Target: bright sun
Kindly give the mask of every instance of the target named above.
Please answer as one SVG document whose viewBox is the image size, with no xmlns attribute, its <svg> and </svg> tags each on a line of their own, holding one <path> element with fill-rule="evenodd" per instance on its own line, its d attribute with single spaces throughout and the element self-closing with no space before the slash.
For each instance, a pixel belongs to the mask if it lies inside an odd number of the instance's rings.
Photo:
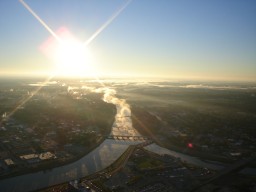
<svg viewBox="0 0 256 192">
<path fill-rule="evenodd" d="M 88 48 L 82 43 L 73 39 L 69 38 L 71 39 L 63 39 L 63 40 L 57 47 L 55 55 L 56 65 L 57 69 L 56 69 L 58 74 L 64 76 L 75 76 L 75 77 L 79 76 L 79 77 L 83 76 L 87 76 L 91 73 L 90 56 Z"/>
<path fill-rule="evenodd" d="M 55 68 L 54 71 L 54 75 L 60 76 L 75 77 L 85 77 L 94 75 L 94 70 L 92 69 L 91 60 L 91 54 L 88 48 L 85 43 L 81 42 L 74 37 L 66 28 L 62 28 L 56 32 L 57 36 L 59 37 L 59 41 L 52 37 L 51 37 L 45 42 L 41 45 L 40 49 L 50 58 L 54 61 Z"/>
</svg>

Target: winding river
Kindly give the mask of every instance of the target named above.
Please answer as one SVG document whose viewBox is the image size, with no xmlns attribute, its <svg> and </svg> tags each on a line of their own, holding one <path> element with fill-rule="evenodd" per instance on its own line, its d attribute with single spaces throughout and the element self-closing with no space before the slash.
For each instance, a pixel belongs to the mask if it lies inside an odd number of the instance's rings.
<svg viewBox="0 0 256 192">
<path fill-rule="evenodd" d="M 82 158 L 72 163 L 59 167 L 49 170 L 32 173 L 14 177 L 5 179 L 0 181 L 0 191 L 17 191 L 22 192 L 35 190 L 76 179 L 89 175 L 105 168 L 111 164 L 131 145 L 137 144 L 141 141 L 125 141 L 106 139 L 104 142 L 92 151 Z M 94 89 L 90 88 L 90 91 L 99 92 L 104 93 L 104 98 L 102 99 L 106 102 L 115 104 L 117 108 L 117 112 L 115 121 L 113 125 L 111 135 L 120 135 L 135 136 L 140 134 L 132 127 L 131 117 L 130 119 L 131 113 L 130 108 L 125 100 L 116 98 L 115 95 L 116 94 L 115 90 L 107 88 L 101 89 Z M 195 165 L 209 168 L 218 170 L 224 167 L 222 165 L 206 162 L 197 158 L 186 155 L 163 148 L 155 144 L 152 144 L 144 148 L 150 151 L 160 154 L 168 154 L 173 156 L 178 157 L 182 160 Z"/>
</svg>

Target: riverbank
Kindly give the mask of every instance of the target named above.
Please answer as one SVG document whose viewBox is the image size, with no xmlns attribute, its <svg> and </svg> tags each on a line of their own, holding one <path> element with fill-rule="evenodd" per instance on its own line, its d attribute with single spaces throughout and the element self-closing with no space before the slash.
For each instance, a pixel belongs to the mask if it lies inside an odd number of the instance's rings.
<svg viewBox="0 0 256 192">
<path fill-rule="evenodd" d="M 97 180 L 103 177 L 106 178 L 106 177 L 110 177 L 124 166 L 127 161 L 136 148 L 136 146 L 132 145 L 130 145 L 123 154 L 110 165 L 104 169 L 89 175 L 79 179 L 79 181 L 80 183 L 94 180 Z M 37 190 L 38 191 L 43 192 L 58 191 L 58 189 L 68 188 L 68 182 L 63 182 L 63 183 L 51 186 L 52 187 L 47 187 Z"/>
<path fill-rule="evenodd" d="M 227 164 L 231 164 L 235 162 L 236 161 L 235 159 L 231 159 L 226 157 L 214 154 L 207 153 L 205 152 L 199 151 L 194 147 L 189 148 L 184 143 L 184 147 L 178 146 L 177 143 L 172 142 L 170 139 L 166 139 L 165 135 L 157 136 L 156 132 L 152 132 L 157 128 L 148 124 L 149 119 L 146 120 L 147 124 L 143 124 L 139 121 L 137 117 L 139 115 L 138 113 L 136 117 L 135 115 L 132 115 L 132 120 L 134 128 L 142 135 L 147 137 L 151 139 L 153 142 L 162 147 L 176 152 L 181 153 L 195 157 L 196 157 L 203 160 L 214 161 Z M 154 120 L 150 120 L 156 127 L 157 125 L 158 120 L 152 121 Z"/>
<path fill-rule="evenodd" d="M 213 161 L 229 164 L 236 162 L 234 161 L 236 160 L 232 160 L 225 157 L 211 154 L 198 151 L 195 150 L 197 149 L 192 149 L 185 147 L 181 147 L 173 145 L 171 142 L 167 143 L 163 143 L 156 141 L 155 142 L 156 144 L 167 149 L 177 152 L 192 156 L 199 158 L 199 159 Z"/>
<path fill-rule="evenodd" d="M 22 192 L 33 191 L 44 188 L 44 187 L 53 186 L 58 184 L 75 180 L 79 180 L 79 179 L 104 169 L 109 166 L 125 152 L 129 145 L 137 144 L 138 142 L 125 141 L 121 141 L 106 139 L 100 146 L 96 148 L 92 151 L 79 160 L 69 164 L 46 171 L 40 171 L 35 173 L 25 174 L 19 176 L 13 177 L 6 179 L 0 181 L 0 186 L 1 190 L 6 191 L 18 191 Z M 12 184 L 15 183 L 15 185 Z"/>
<path fill-rule="evenodd" d="M 153 142 L 159 146 L 175 152 L 180 153 L 194 157 L 199 159 L 205 162 L 211 162 L 215 164 L 229 165 L 235 163 L 235 162 L 240 159 L 233 159 L 218 155 L 200 151 L 196 150 L 196 148 L 190 148 L 186 146 L 185 147 L 181 147 L 176 145 L 169 140 L 167 141 L 165 141 L 152 134 L 142 126 L 135 126 L 139 124 L 136 124 L 136 122 L 134 127 L 141 135 L 146 136 L 152 140 Z M 250 162 L 250 167 L 255 168 L 256 168 L 256 162 L 252 162 L 251 164 Z M 137 121 L 133 116 L 133 122 Z"/>
<path fill-rule="evenodd" d="M 64 166 L 79 160 L 88 154 L 103 143 L 106 138 L 105 137 L 101 137 L 101 139 L 99 139 L 97 143 L 88 148 L 80 154 L 72 158 L 65 161 L 55 160 L 49 160 L 45 162 L 39 163 L 41 164 L 36 165 L 36 167 L 23 167 L 13 173 L 7 174 L 9 175 L 4 175 L 0 176 L 0 180 L 27 174 L 34 173 L 42 171 L 46 172 L 58 167 Z"/>
<path fill-rule="evenodd" d="M 143 155 L 147 154 L 147 158 L 152 160 L 146 160 L 146 165 L 150 168 L 145 169 L 147 173 L 151 172 L 155 175 L 151 177 L 153 177 L 159 174 L 159 177 L 164 177 L 164 175 L 169 173 L 163 173 L 163 168 L 162 166 L 155 168 L 150 167 L 153 165 L 147 163 L 152 162 L 160 162 L 161 158 L 161 165 L 166 163 L 167 158 L 159 154 L 150 151 L 143 148 L 145 146 L 140 144 L 137 145 L 132 145 L 128 147 L 124 153 L 109 166 L 104 169 L 99 171 L 95 173 L 79 179 L 72 183 L 77 183 L 76 185 L 81 187 L 81 189 L 86 186 L 96 190 L 110 191 L 111 188 L 107 188 L 104 183 L 110 180 L 115 180 L 114 184 L 111 182 L 113 186 L 119 186 L 115 183 L 118 183 L 116 174 L 120 174 L 119 170 L 120 172 L 126 166 L 128 161 L 131 156 L 136 159 L 137 157 L 145 160 Z M 191 167 L 189 162 L 185 162 L 178 160 L 180 158 L 171 157 L 170 155 L 169 161 L 173 162 L 169 164 L 165 168 L 172 170 L 171 175 L 174 171 L 171 169 L 179 170 L 183 170 L 183 167 Z M 68 182 L 64 182 L 64 183 L 52 186 L 53 187 L 48 187 L 38 190 L 42 192 L 59 191 L 72 188 L 71 187 Z M 132 181 L 137 178 L 137 179 L 142 178 L 141 173 L 142 170 L 133 170 L 136 176 L 129 178 L 128 176 L 126 184 L 128 186 L 132 185 Z M 190 171 L 197 176 L 197 171 L 202 172 L 205 170 L 200 168 L 198 168 L 194 167 Z M 138 160 L 133 160 L 127 165 L 133 167 L 133 164 Z M 142 183 L 142 187 L 146 183 L 145 179 Z M 176 169 L 178 165 L 181 169 Z M 138 154 L 142 152 L 141 156 Z M 136 149 L 140 149 L 137 152 Z M 136 154 L 134 155 L 135 150 Z M 178 182 L 180 181 L 175 181 Z"/>
<path fill-rule="evenodd" d="M 163 143 L 156 141 L 155 142 L 156 144 L 164 148 L 180 153 L 185 154 L 190 156 L 195 157 L 203 161 L 212 163 L 217 164 L 229 165 L 232 164 L 242 159 L 230 159 L 226 157 L 208 153 L 195 150 L 195 149 L 184 148 L 177 146 L 173 145 L 171 142 L 167 143 Z M 250 162 L 250 167 L 255 168 L 256 168 L 256 162 L 252 162 L 251 164 Z"/>
</svg>

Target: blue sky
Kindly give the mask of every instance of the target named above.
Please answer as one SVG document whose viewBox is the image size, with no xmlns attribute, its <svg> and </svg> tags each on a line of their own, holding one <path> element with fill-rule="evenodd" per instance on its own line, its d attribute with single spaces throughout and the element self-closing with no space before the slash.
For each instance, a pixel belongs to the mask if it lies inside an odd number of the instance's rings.
<svg viewBox="0 0 256 192">
<path fill-rule="evenodd" d="M 89 46 L 93 59 L 86 65 L 90 65 L 101 75 L 148 77 L 212 79 L 217 80 L 251 80 L 256 81 L 256 1 L 252 0 L 210 0 L 196 0 L 192 1 L 186 0 L 133 0 L 117 18 L 91 42 Z M 51 35 L 23 6 L 18 0 L 0 1 L 0 74 L 30 74 L 49 73 L 54 70 L 55 62 L 43 54 L 39 48 Z M 62 27 L 67 28 L 74 36 L 82 42 L 89 38 L 111 15 L 127 1 L 115 0 L 104 1 L 96 0 L 27 0 L 25 1 L 55 32 Z"/>
</svg>

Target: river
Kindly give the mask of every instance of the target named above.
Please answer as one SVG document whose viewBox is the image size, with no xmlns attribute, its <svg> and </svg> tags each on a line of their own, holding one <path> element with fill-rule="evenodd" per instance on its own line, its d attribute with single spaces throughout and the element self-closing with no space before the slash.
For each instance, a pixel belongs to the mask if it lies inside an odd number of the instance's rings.
<svg viewBox="0 0 256 192">
<path fill-rule="evenodd" d="M 10 192 L 12 191 L 16 192 L 17 191 L 22 192 L 31 191 L 57 184 L 81 178 L 94 173 L 105 168 L 111 164 L 131 145 L 140 143 L 142 141 L 123 141 L 106 139 L 103 143 L 82 158 L 72 163 L 49 170 L 32 173 L 14 177 L 5 179 L 0 181 L 0 191 Z M 102 89 L 90 89 L 91 91 L 104 93 L 104 98 L 102 99 L 106 102 L 115 104 L 117 108 L 117 112 L 115 121 L 113 125 L 111 135 L 121 135 L 136 136 L 140 134 L 132 127 L 131 116 L 131 111 L 129 106 L 125 100 L 116 98 L 115 95 L 115 90 L 106 88 Z M 178 157 L 182 160 L 195 165 L 217 170 L 224 168 L 221 164 L 207 162 L 194 157 L 173 151 L 163 148 L 155 144 L 152 144 L 144 148 L 150 151 L 160 154 L 167 154 Z M 250 171 L 256 172 L 256 169 Z"/>
<path fill-rule="evenodd" d="M 121 141 L 106 139 L 105 141 L 91 152 L 79 160 L 75 162 L 59 167 L 53 169 L 19 176 L 6 179 L 0 181 L 0 191 L 6 191 L 4 192 L 13 191 L 17 191 L 22 192 L 35 190 L 49 186 L 65 182 L 83 177 L 89 175 L 105 168 L 111 164 L 127 149 L 130 144 L 136 144 L 135 142 Z"/>
<path fill-rule="evenodd" d="M 42 171 L 37 172 L 14 177 L 5 179 L 0 181 L 0 191 L 17 191 L 22 192 L 31 191 L 57 184 L 81 178 L 96 172 L 105 168 L 110 165 L 124 153 L 127 148 L 131 145 L 137 144 L 143 141 L 125 141 L 106 139 L 103 143 L 82 158 L 72 163 L 59 167 L 54 168 L 50 170 Z M 116 93 L 114 89 L 106 88 L 98 88 L 88 87 L 76 88 L 69 87 L 68 89 L 69 93 L 75 92 L 79 90 L 82 92 L 85 90 L 104 94 L 103 101 L 116 105 L 117 112 L 115 117 L 115 121 L 112 127 L 110 135 L 137 136 L 141 135 L 133 128 L 131 118 L 131 111 L 129 106 L 124 99 L 120 99 L 115 96 Z"/>
</svg>

